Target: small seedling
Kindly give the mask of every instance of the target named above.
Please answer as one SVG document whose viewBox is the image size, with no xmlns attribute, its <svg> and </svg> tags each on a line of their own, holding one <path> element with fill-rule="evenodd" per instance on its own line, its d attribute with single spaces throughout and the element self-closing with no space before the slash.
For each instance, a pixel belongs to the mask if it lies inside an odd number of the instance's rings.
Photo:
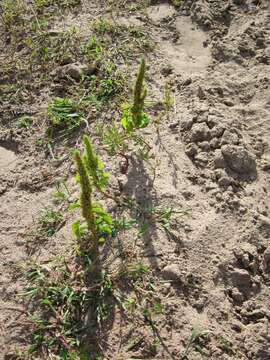
<svg viewBox="0 0 270 360">
<path fill-rule="evenodd" d="M 103 47 L 103 45 L 97 40 L 96 36 L 92 36 L 85 45 L 84 45 L 82 50 L 84 54 L 88 61 L 94 61 L 98 63 L 102 61 L 102 53 L 104 52 Z"/>
<path fill-rule="evenodd" d="M 67 185 L 66 182 L 60 179 L 61 180 L 56 181 L 55 185 L 56 189 L 56 190 L 53 194 L 53 196 L 56 202 L 63 202 L 68 201 L 71 195 Z"/>
<path fill-rule="evenodd" d="M 49 207 L 42 209 L 38 222 L 37 227 L 36 229 L 31 231 L 27 235 L 28 239 L 29 237 L 29 242 L 34 244 L 42 240 L 46 240 L 49 238 L 53 237 L 56 233 L 62 226 L 64 222 L 64 218 L 62 214 L 57 210 L 54 209 L 50 207 Z"/>
<path fill-rule="evenodd" d="M 134 264 L 130 266 L 129 266 L 128 270 L 131 277 L 134 282 L 135 280 L 135 282 L 142 279 L 144 276 L 150 273 L 150 271 L 149 267 L 141 263 L 136 263 L 138 264 Z"/>
<path fill-rule="evenodd" d="M 134 313 L 135 309 L 136 311 L 137 304 L 136 299 L 132 298 L 127 298 L 129 299 L 125 299 L 127 300 L 121 304 L 123 304 L 123 308 L 127 311 L 131 313 Z"/>
<path fill-rule="evenodd" d="M 188 343 L 184 352 L 181 356 L 181 359 L 183 360 L 187 360 L 189 354 L 192 350 L 193 349 L 198 352 L 202 354 L 203 354 L 203 351 L 201 347 L 200 340 L 209 338 L 210 335 L 212 335 L 212 333 L 210 330 L 206 330 L 196 329 L 194 328 L 188 341 Z"/>
<path fill-rule="evenodd" d="M 134 227 L 133 226 L 138 224 L 138 221 L 135 219 L 128 219 L 124 217 L 117 219 L 114 221 L 114 228 L 116 233 L 120 231 L 127 230 L 128 230 Z"/>
<path fill-rule="evenodd" d="M 174 99 L 173 99 L 171 90 L 168 84 L 166 84 L 164 94 L 163 102 L 165 109 L 165 110 L 167 114 L 168 115 L 171 109 L 174 104 Z"/>
<path fill-rule="evenodd" d="M 164 230 L 170 232 L 173 220 L 180 216 L 190 216 L 191 209 L 186 209 L 184 210 L 180 209 L 176 209 L 172 206 L 157 206 L 159 207 L 155 207 L 147 209 L 146 213 L 150 216 L 150 222 L 155 222 L 160 224 Z"/>
<path fill-rule="evenodd" d="M 234 348 L 232 343 L 227 339 L 223 336 L 222 335 L 218 337 L 217 340 L 219 342 L 221 349 L 225 352 L 230 355 L 236 355 L 236 351 L 237 352 Z"/>
</svg>

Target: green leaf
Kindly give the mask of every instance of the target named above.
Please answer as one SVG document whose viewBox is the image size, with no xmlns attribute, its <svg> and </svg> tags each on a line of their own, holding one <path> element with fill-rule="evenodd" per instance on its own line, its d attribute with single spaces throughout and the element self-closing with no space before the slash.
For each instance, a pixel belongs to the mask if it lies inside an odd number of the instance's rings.
<svg viewBox="0 0 270 360">
<path fill-rule="evenodd" d="M 81 224 L 80 220 L 77 221 L 72 224 L 72 231 L 76 237 L 76 238 L 80 239 L 85 235 L 87 234 L 87 228 L 86 226 Z"/>
<path fill-rule="evenodd" d="M 81 206 L 79 203 L 73 203 L 69 205 L 69 209 L 72 210 L 78 209 L 82 207 Z"/>
</svg>

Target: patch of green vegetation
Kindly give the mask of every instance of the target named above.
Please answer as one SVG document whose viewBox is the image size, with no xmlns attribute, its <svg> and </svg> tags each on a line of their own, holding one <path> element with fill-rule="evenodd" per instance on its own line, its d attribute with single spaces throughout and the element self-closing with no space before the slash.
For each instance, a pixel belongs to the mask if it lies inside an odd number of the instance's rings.
<svg viewBox="0 0 270 360">
<path fill-rule="evenodd" d="M 17 120 L 16 124 L 19 129 L 30 130 L 32 128 L 33 122 L 33 118 L 26 116 L 24 116 Z"/>
<path fill-rule="evenodd" d="M 81 0 L 34 0 L 34 4 L 35 4 L 37 8 L 41 8 L 45 7 L 46 8 L 52 6 L 56 6 L 62 9 L 68 8 L 72 8 L 81 5 Z"/>
<path fill-rule="evenodd" d="M 117 12 L 125 12 L 123 11 L 132 12 L 137 12 L 135 13 L 142 12 L 146 12 L 147 7 L 151 5 L 151 0 L 106 0 L 107 4 L 111 7 L 111 9 Z"/>
<path fill-rule="evenodd" d="M 100 124 L 97 125 L 96 130 L 96 131 L 98 135 L 101 139 L 104 146 L 110 155 L 115 155 L 119 153 L 125 153 L 128 149 L 129 148 L 126 135 L 119 126 L 116 123 L 110 127 L 104 129 L 104 126 Z"/>
<path fill-rule="evenodd" d="M 179 7 L 183 2 L 183 0 L 171 0 L 172 4 L 177 7 Z"/>
<path fill-rule="evenodd" d="M 226 353 L 231 356 L 236 356 L 237 352 L 237 350 L 236 350 L 231 342 L 223 336 L 222 335 L 217 337 L 217 340 L 221 349 Z"/>
<path fill-rule="evenodd" d="M 187 209 L 183 210 L 184 209 L 178 209 L 173 206 L 158 206 L 160 207 L 155 207 L 147 209 L 147 213 L 149 214 L 150 218 L 149 217 L 150 222 L 153 222 L 161 224 L 161 225 L 165 230 L 169 232 L 171 229 L 171 224 L 176 217 L 183 216 L 189 216 L 191 211 L 191 209 Z"/>
<path fill-rule="evenodd" d="M 203 347 L 205 346 L 205 342 L 209 340 L 209 338 L 212 334 L 212 332 L 208 330 L 203 330 L 198 328 L 194 328 L 189 339 L 185 350 L 181 356 L 181 360 L 186 360 L 189 358 L 189 354 L 194 350 L 199 353 L 203 355 L 204 355 L 204 352 Z"/>
<path fill-rule="evenodd" d="M 103 60 L 105 53 L 105 49 L 104 51 L 105 44 L 98 40 L 96 36 L 91 36 L 89 40 L 82 46 L 82 51 L 88 61 L 94 61 L 98 63 L 99 63 Z"/>
<path fill-rule="evenodd" d="M 84 344 L 83 339 L 85 333 L 92 334 L 96 331 L 98 325 L 88 320 L 91 311 L 95 312 L 99 323 L 103 321 L 108 314 L 109 309 L 105 299 L 112 294 L 113 289 L 113 285 L 109 278 L 104 276 L 98 282 L 98 291 L 93 291 L 87 284 L 86 276 L 88 271 L 87 262 L 87 258 L 84 257 L 85 264 L 76 264 L 65 258 L 57 258 L 44 266 L 36 264 L 32 264 L 26 275 L 27 277 L 27 284 L 25 296 L 29 297 L 35 302 L 36 306 L 31 318 L 33 325 L 33 333 L 32 335 L 33 343 L 28 349 L 25 355 L 32 359 L 36 359 L 38 355 L 48 356 L 68 360 L 90 359 L 91 355 Z M 76 273 L 72 270 L 76 268 Z"/>
<path fill-rule="evenodd" d="M 24 25 L 25 21 L 25 19 L 24 15 L 26 11 L 26 6 L 25 1 L 21 0 L 3 0 L 0 5 L 2 12 L 2 16 L 1 16 L 3 24 L 4 24 L 7 31 L 14 31 L 13 27 L 17 26 Z"/>
<path fill-rule="evenodd" d="M 34 247 L 37 244 L 45 241 L 54 236 L 64 224 L 64 219 L 63 214 L 59 211 L 51 207 L 45 207 L 41 212 L 38 219 L 36 227 L 27 234 L 27 238 L 28 242 L 27 245 L 29 249 Z M 32 253 L 32 248 L 31 251 Z"/>
<path fill-rule="evenodd" d="M 57 130 L 62 130 L 70 132 L 74 131 L 80 127 L 83 120 L 83 115 L 80 111 L 78 105 L 68 98 L 55 98 L 48 108 L 48 112 L 50 123 L 50 128 Z"/>
<path fill-rule="evenodd" d="M 165 110 L 167 114 L 168 115 L 170 111 L 174 104 L 174 100 L 172 94 L 170 86 L 167 84 L 166 83 L 164 94 L 163 102 L 165 109 Z"/>
<path fill-rule="evenodd" d="M 33 337 L 33 343 L 28 350 L 27 355 L 34 356 L 41 354 L 45 356 L 54 355 L 64 359 L 82 359 L 84 355 L 89 360 L 89 351 L 85 347 L 84 340 L 86 332 L 93 337 L 103 321 L 109 313 L 109 307 L 106 302 L 107 297 L 112 295 L 114 285 L 110 279 L 103 270 L 100 258 L 100 248 L 108 236 L 111 236 L 114 230 L 114 223 L 112 218 L 106 211 L 93 201 L 93 192 L 95 188 L 103 191 L 108 179 L 108 175 L 105 171 L 101 159 L 97 156 L 89 138 L 84 136 L 85 151 L 82 155 L 77 149 L 74 154 L 74 160 L 77 166 L 78 173 L 76 178 L 81 188 L 80 202 L 74 206 L 81 209 L 83 221 L 79 220 L 74 223 L 72 228 L 77 240 L 76 253 L 68 260 L 59 258 L 45 266 L 33 264 L 27 274 L 28 285 L 26 291 L 26 295 L 31 297 L 36 305 L 34 313 L 31 317 L 34 326 Z M 46 208 L 42 214 L 39 223 L 41 232 L 48 237 L 54 235 L 58 225 L 63 219 L 61 214 L 51 208 Z M 64 185 L 65 192 L 61 191 L 60 198 L 65 200 L 69 193 Z"/>
<path fill-rule="evenodd" d="M 88 89 L 92 90 L 84 97 L 84 104 L 88 101 L 95 103 L 99 103 L 103 106 L 107 104 L 109 99 L 115 98 L 122 95 L 125 90 L 125 85 L 126 83 L 124 74 L 121 69 L 117 66 L 114 58 L 112 54 L 103 46 L 107 46 L 106 45 L 98 41 L 94 35 L 88 42 L 84 45 L 82 50 L 84 55 L 88 62 L 96 64 L 98 68 L 98 74 L 90 77 L 89 81 L 89 85 Z"/>
<path fill-rule="evenodd" d="M 48 31 L 48 24 L 44 19 L 43 22 L 39 22 L 39 27 L 34 29 L 34 33 L 30 34 L 24 42 L 30 55 L 30 62 L 32 65 L 36 63 L 46 63 L 51 62 L 51 66 L 54 64 L 63 64 L 71 60 L 75 57 L 77 46 L 78 38 L 77 33 L 77 29 L 73 27 L 65 31 Z"/>
<path fill-rule="evenodd" d="M 47 237 L 51 237 L 58 231 L 60 227 L 63 223 L 63 216 L 59 211 L 54 209 L 50 207 L 47 207 L 41 211 L 41 215 L 38 224 L 38 231 L 41 236 Z"/>
<path fill-rule="evenodd" d="M 148 51 L 152 49 L 154 45 L 148 32 L 147 33 L 147 29 L 142 26 L 128 25 L 119 23 L 119 22 L 103 19 L 100 19 L 91 21 L 90 26 L 97 36 L 98 36 L 102 39 L 103 43 L 110 43 L 112 47 L 110 51 L 115 52 L 117 48 L 118 52 L 118 56 L 121 55 L 124 59 L 128 60 L 134 52 Z"/>
<path fill-rule="evenodd" d="M 68 202 L 71 195 L 70 191 L 65 181 L 61 179 L 58 179 L 55 183 L 55 192 L 53 192 L 53 197 L 56 203 L 61 202 Z"/>
</svg>

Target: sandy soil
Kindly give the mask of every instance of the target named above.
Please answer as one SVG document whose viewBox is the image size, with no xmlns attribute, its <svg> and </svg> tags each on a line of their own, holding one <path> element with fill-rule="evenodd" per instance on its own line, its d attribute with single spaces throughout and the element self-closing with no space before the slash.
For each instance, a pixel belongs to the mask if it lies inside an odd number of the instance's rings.
<svg viewBox="0 0 270 360">
<path fill-rule="evenodd" d="M 131 231 L 121 238 L 125 253 L 132 251 L 132 260 L 147 264 L 155 281 L 155 294 L 166 310 L 161 314 L 154 314 L 152 327 L 140 311 L 123 316 L 122 309 L 116 306 L 110 323 L 103 333 L 103 359 L 233 359 L 270 360 L 270 242 L 270 185 L 269 181 L 270 165 L 270 6 L 267 0 L 182 0 L 177 8 L 167 1 L 153 1 L 141 12 L 128 12 L 128 6 L 111 11 L 99 1 L 84 2 L 79 11 L 63 15 L 54 21 L 57 29 L 76 24 L 84 32 L 87 20 L 113 17 L 120 23 L 135 24 L 146 28 L 155 46 L 153 50 L 145 55 L 148 66 L 146 79 L 152 124 L 145 132 L 145 138 L 152 146 L 150 164 L 141 162 L 132 157 L 127 176 L 119 173 L 119 158 L 110 158 L 103 150 L 97 136 L 95 141 L 112 172 L 112 191 L 133 197 L 141 207 L 172 206 L 176 209 L 190 210 L 190 215 L 175 217 L 169 234 L 160 224 L 153 225 L 135 242 Z M 0 119 L 0 298 L 0 359 L 17 359 L 15 349 L 24 349 L 29 343 L 31 325 L 27 315 L 28 303 L 22 295 L 25 284 L 24 274 L 29 258 L 26 235 L 35 224 L 40 210 L 51 204 L 56 179 L 61 176 L 70 184 L 74 197 L 78 191 L 72 179 L 74 171 L 70 156 L 55 165 L 48 150 L 42 151 L 35 145 L 44 133 L 44 111 L 51 98 L 52 82 L 40 91 L 29 88 L 17 104 L 16 97 L 7 96 L 6 86 L 29 76 L 6 69 L 6 63 L 15 51 L 6 36 L 1 36 Z M 53 239 L 36 249 L 30 260 L 45 263 L 55 256 L 67 253 L 74 241 L 70 229 L 73 215 L 66 213 L 65 223 Z M 161 102 L 166 84 L 172 89 L 173 108 L 159 119 Z M 55 145 L 55 152 L 63 156 L 69 153 L 69 146 L 80 146 L 82 130 L 75 139 Z M 26 131 L 17 127 L 17 120 L 25 115 L 34 119 L 34 126 Z M 138 63 L 135 58 L 128 71 L 133 76 Z M 194 329 L 201 335 L 194 342 L 190 341 Z M 108 110 L 103 118 L 110 122 L 113 116 Z M 119 259 L 115 259 L 110 270 L 117 268 Z M 17 46 L 16 53 L 24 50 Z M 110 201 L 107 208 L 112 209 Z"/>
</svg>

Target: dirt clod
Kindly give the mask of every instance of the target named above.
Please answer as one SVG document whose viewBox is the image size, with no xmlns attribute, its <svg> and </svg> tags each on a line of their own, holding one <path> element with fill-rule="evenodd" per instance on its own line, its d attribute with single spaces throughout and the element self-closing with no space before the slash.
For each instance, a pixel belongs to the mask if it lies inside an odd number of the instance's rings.
<svg viewBox="0 0 270 360">
<path fill-rule="evenodd" d="M 169 264 L 171 265 L 166 265 L 162 270 L 162 275 L 165 280 L 180 281 L 181 281 L 181 276 L 182 278 L 181 272 L 178 265 L 176 264 Z"/>
<path fill-rule="evenodd" d="M 230 145 L 222 145 L 221 150 L 222 154 L 229 168 L 236 172 L 240 174 L 245 174 L 254 173 L 256 170 L 256 162 L 254 156 L 244 148 L 240 146 Z"/>
<path fill-rule="evenodd" d="M 209 129 L 207 125 L 203 123 L 197 123 L 199 124 L 194 124 L 191 130 L 191 140 L 194 142 L 198 142 L 208 140 L 210 137 L 210 133 Z"/>
</svg>

